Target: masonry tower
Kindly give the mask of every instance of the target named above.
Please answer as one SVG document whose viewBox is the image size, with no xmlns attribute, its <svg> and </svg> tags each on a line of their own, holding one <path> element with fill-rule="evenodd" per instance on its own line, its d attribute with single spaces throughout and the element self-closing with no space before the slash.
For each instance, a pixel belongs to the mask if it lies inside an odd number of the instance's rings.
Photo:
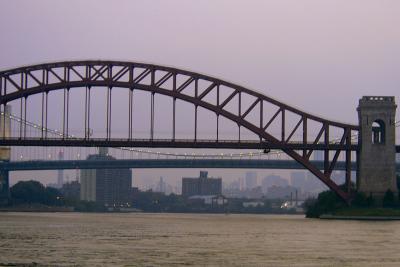
<svg viewBox="0 0 400 267">
<path fill-rule="evenodd" d="M 360 149 L 358 156 L 358 166 L 357 185 L 358 191 L 381 198 L 388 189 L 393 192 L 397 192 L 396 180 L 395 149 L 395 118 L 396 106 L 394 97 L 380 96 L 364 96 L 359 102 L 358 110 L 360 131 L 359 139 Z"/>
</svg>

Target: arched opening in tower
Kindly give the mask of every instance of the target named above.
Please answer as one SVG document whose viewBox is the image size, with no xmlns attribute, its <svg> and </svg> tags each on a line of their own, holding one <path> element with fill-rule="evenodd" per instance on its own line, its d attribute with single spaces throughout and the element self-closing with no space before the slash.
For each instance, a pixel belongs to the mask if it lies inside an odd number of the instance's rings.
<svg viewBox="0 0 400 267">
<path fill-rule="evenodd" d="M 372 127 L 372 143 L 375 144 L 384 144 L 385 142 L 385 125 L 383 121 L 381 120 L 377 120 L 373 122 Z"/>
</svg>

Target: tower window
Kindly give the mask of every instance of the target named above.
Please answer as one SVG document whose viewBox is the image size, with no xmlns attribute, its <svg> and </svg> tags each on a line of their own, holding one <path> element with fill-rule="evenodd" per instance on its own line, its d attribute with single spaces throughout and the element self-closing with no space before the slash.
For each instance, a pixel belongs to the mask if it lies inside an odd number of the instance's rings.
<svg viewBox="0 0 400 267">
<path fill-rule="evenodd" d="M 385 142 L 385 125 L 383 121 L 381 120 L 377 120 L 373 122 L 372 127 L 372 143 L 375 144 L 384 144 Z"/>
</svg>

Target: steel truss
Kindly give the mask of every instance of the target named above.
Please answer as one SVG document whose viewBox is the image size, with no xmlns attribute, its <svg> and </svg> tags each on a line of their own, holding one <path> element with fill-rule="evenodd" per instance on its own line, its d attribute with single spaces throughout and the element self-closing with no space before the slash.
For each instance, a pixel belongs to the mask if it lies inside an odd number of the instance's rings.
<svg viewBox="0 0 400 267">
<path fill-rule="evenodd" d="M 28 66 L 0 72 L 0 103 L 3 112 L 6 104 L 17 99 L 20 103 L 20 112 L 21 122 L 18 136 L 8 137 L 3 132 L 0 144 L 4 146 L 26 145 L 49 146 L 75 146 L 172 147 L 205 148 L 235 148 L 280 149 L 311 172 L 346 201 L 350 201 L 351 167 L 352 151 L 358 151 L 358 144 L 352 141 L 352 135 L 358 133 L 360 127 L 324 119 L 299 110 L 262 94 L 232 83 L 201 74 L 168 67 L 140 63 L 109 61 L 71 61 Z M 117 139 L 112 137 L 112 96 L 113 88 L 129 88 L 128 111 L 128 139 Z M 150 138 L 145 140 L 135 138 L 133 132 L 133 97 L 135 89 L 150 92 Z M 106 135 L 100 139 L 92 138 L 90 134 L 91 119 L 91 91 L 93 87 L 107 87 L 106 118 Z M 154 98 L 156 94 L 172 97 L 172 139 L 162 140 L 154 138 L 154 117 L 156 106 Z M 70 88 L 80 87 L 85 91 L 84 138 L 69 138 L 70 112 Z M 47 136 L 49 93 L 55 90 L 63 90 L 62 139 L 55 139 Z M 181 140 L 176 138 L 176 103 L 177 99 L 190 103 L 194 106 L 194 137 L 190 140 Z M 28 137 L 22 121 L 27 119 L 27 103 L 30 95 L 41 94 L 41 120 L 42 130 L 40 138 Z M 216 114 L 216 140 L 202 140 L 198 138 L 198 110 L 199 106 Z M 237 141 L 221 140 L 219 120 L 221 116 L 237 124 L 239 130 Z M 345 155 L 346 175 L 346 190 L 342 188 L 330 179 L 342 151 Z M 311 162 L 310 157 L 315 150 L 323 150 L 324 169 L 320 170 Z M 259 141 L 241 140 L 240 127 L 246 128 L 259 137 Z M 312 136 L 309 132 L 310 124 L 319 126 L 318 135 Z M 270 130 L 273 124 L 278 124 L 280 132 L 277 136 Z M 275 111 L 266 113 L 266 106 L 273 107 Z M 295 135 L 300 135 L 302 140 L 294 140 Z M 297 120 L 288 120 L 289 116 L 295 116 Z M 335 131 L 336 136 L 331 135 L 331 131 Z"/>
</svg>

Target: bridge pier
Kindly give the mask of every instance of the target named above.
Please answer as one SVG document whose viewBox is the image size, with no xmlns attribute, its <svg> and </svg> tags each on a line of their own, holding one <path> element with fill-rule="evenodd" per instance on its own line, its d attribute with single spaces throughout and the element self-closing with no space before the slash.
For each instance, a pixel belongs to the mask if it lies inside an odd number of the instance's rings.
<svg viewBox="0 0 400 267">
<path fill-rule="evenodd" d="M 360 131 L 359 136 L 359 140 L 360 148 L 357 159 L 358 163 L 357 184 L 357 191 L 370 195 L 378 199 L 382 199 L 387 190 L 391 190 L 393 193 L 397 193 L 395 155 L 396 157 L 395 138 L 395 118 L 396 106 L 394 97 L 376 96 L 364 96 L 359 102 L 358 110 Z"/>
</svg>

